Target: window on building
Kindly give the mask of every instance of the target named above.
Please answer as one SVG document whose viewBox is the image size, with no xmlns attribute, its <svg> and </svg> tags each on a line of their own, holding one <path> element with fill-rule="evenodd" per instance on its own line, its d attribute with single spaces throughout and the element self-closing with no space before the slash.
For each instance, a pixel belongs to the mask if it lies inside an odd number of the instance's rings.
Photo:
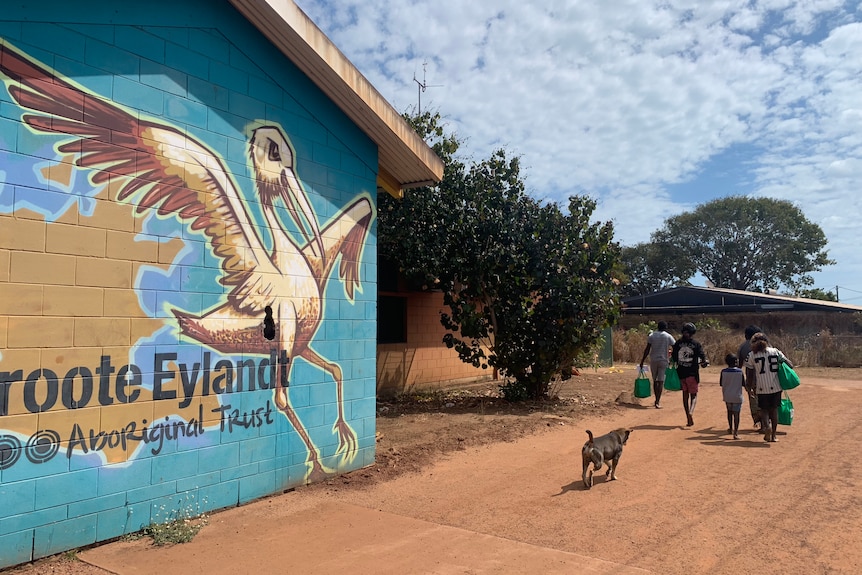
<svg viewBox="0 0 862 575">
<path fill-rule="evenodd" d="M 400 343 L 406 343 L 407 339 L 406 327 L 407 319 L 407 298 L 402 296 L 382 295 L 378 295 L 377 317 L 377 340 L 378 344 Z"/>
</svg>

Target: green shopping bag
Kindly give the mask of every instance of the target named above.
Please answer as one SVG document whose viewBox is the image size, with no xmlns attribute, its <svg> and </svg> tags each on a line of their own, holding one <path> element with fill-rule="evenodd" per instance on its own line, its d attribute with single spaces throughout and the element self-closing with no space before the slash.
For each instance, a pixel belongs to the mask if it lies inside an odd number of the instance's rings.
<svg viewBox="0 0 862 575">
<path fill-rule="evenodd" d="M 800 385 L 800 380 L 798 375 L 786 362 L 782 362 L 779 364 L 778 375 L 779 383 L 782 390 L 788 390 L 796 388 Z"/>
<path fill-rule="evenodd" d="M 673 391 L 677 391 L 681 390 L 681 384 L 680 379 L 677 372 L 675 364 L 667 367 L 665 371 L 665 378 L 663 386 L 665 390 Z"/>
<path fill-rule="evenodd" d="M 778 412 L 778 422 L 782 425 L 791 425 L 794 417 L 794 409 L 793 404 L 789 396 L 785 390 Z"/>
<path fill-rule="evenodd" d="M 650 381 L 646 374 L 646 369 L 639 369 L 637 379 L 635 380 L 634 395 L 637 398 L 643 398 L 650 397 L 652 393 Z"/>
</svg>

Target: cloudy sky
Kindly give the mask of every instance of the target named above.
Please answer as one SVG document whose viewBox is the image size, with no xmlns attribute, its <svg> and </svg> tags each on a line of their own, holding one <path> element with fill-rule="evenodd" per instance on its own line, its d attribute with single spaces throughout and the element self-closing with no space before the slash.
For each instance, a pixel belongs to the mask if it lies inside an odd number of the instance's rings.
<svg viewBox="0 0 862 575">
<path fill-rule="evenodd" d="M 607 0 L 602 2 L 515 0 L 295 0 L 399 112 L 418 105 L 441 112 L 454 132 L 467 139 L 465 149 L 478 160 L 501 146 L 522 157 L 528 191 L 536 197 L 561 202 L 574 193 L 598 199 L 597 218 L 614 221 L 617 239 L 626 246 L 647 240 L 665 219 L 720 196 L 739 194 L 763 195 L 792 201 L 827 234 L 829 256 L 839 263 L 813 275 L 816 287 L 835 292 L 844 303 L 862 304 L 862 159 L 862 7 L 858 1 L 824 0 Z"/>
</svg>

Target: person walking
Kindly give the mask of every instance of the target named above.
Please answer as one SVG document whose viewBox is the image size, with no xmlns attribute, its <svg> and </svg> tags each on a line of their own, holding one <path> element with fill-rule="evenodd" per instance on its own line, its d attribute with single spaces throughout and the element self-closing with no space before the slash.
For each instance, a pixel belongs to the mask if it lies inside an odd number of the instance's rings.
<svg viewBox="0 0 862 575">
<path fill-rule="evenodd" d="M 649 355 L 650 363 L 649 367 L 653 377 L 653 389 L 655 396 L 655 408 L 660 409 L 661 405 L 660 401 L 663 390 L 666 370 L 669 364 L 669 356 L 671 347 L 675 344 L 676 340 L 667 331 L 667 323 L 664 321 L 658 321 L 657 330 L 653 331 L 648 335 L 647 342 L 640 364 L 640 368 L 643 369 L 645 361 Z"/>
<path fill-rule="evenodd" d="M 707 368 L 709 364 L 707 356 L 700 342 L 692 339 L 696 332 L 696 326 L 692 323 L 688 322 L 682 325 L 681 339 L 676 341 L 672 348 L 671 361 L 677 364 L 677 371 L 680 379 L 683 396 L 683 402 L 687 420 L 687 426 L 694 426 L 693 414 L 696 406 L 699 387 L 699 367 Z"/>
<path fill-rule="evenodd" d="M 790 367 L 794 366 L 785 355 L 779 349 L 770 346 L 766 335 L 762 333 L 755 333 L 751 339 L 751 350 L 745 362 L 746 368 L 753 370 L 755 380 L 754 382 L 759 408 L 768 415 L 768 424 L 764 422 L 764 440 L 768 442 L 777 442 L 776 436 L 778 421 L 778 411 L 781 401 L 782 391 L 778 377 L 779 363 L 787 363 Z"/>
<path fill-rule="evenodd" d="M 744 373 L 738 366 L 738 360 L 735 354 L 730 353 L 726 355 L 725 360 L 727 367 L 721 371 L 719 383 L 722 389 L 722 394 L 727 410 L 728 434 L 732 434 L 734 439 L 739 439 L 738 431 L 739 427 L 741 410 L 743 401 L 744 377 Z"/>
<path fill-rule="evenodd" d="M 757 404 L 757 396 L 754 384 L 754 371 L 744 367 L 746 384 L 745 387 L 751 415 L 755 429 L 763 430 L 765 426 L 765 414 L 763 414 Z M 739 365 L 743 367 L 751 348 L 751 339 L 754 334 L 764 331 L 760 327 L 753 325 L 749 325 L 744 329 L 745 341 L 740 345 L 737 354 Z"/>
</svg>

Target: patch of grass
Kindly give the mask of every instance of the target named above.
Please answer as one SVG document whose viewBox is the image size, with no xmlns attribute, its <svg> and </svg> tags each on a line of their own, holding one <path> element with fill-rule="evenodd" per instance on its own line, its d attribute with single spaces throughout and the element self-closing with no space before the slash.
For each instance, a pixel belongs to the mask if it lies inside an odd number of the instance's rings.
<svg viewBox="0 0 862 575">
<path fill-rule="evenodd" d="M 121 541 L 136 541 L 148 535 L 142 531 L 137 531 L 123 535 L 118 539 Z"/>
<path fill-rule="evenodd" d="M 77 549 L 72 549 L 74 550 L 69 550 L 63 553 L 62 556 L 63 560 L 68 561 L 79 561 L 78 553 Z"/>
<path fill-rule="evenodd" d="M 191 542 L 208 522 L 208 515 L 202 515 L 192 518 L 175 518 L 165 523 L 153 524 L 143 529 L 142 533 L 147 536 L 151 537 L 155 545 L 159 546 Z"/>
<path fill-rule="evenodd" d="M 194 501 L 194 496 L 186 495 L 186 506 L 178 510 L 169 511 L 165 514 L 166 509 L 162 506 L 156 516 L 154 522 L 141 531 L 141 536 L 147 536 L 152 538 L 154 544 L 158 546 L 169 545 L 189 542 L 208 524 L 209 515 L 200 511 L 200 505 Z"/>
</svg>

